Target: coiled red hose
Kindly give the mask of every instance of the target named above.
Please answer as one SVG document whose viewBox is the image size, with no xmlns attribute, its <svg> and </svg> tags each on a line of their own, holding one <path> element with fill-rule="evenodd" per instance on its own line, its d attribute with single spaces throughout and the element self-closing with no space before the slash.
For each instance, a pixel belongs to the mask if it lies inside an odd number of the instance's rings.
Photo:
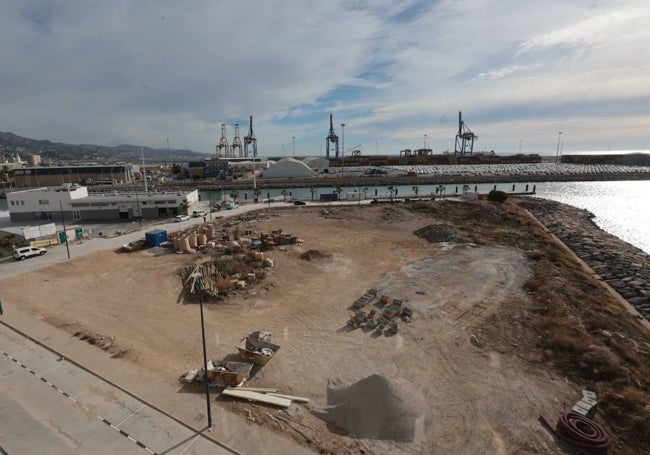
<svg viewBox="0 0 650 455">
<path fill-rule="evenodd" d="M 572 445 L 579 448 L 588 453 L 601 454 L 606 453 L 610 445 L 610 439 L 608 434 L 595 422 L 579 414 L 568 412 L 560 416 L 556 426 L 555 433 L 559 438 Z"/>
</svg>

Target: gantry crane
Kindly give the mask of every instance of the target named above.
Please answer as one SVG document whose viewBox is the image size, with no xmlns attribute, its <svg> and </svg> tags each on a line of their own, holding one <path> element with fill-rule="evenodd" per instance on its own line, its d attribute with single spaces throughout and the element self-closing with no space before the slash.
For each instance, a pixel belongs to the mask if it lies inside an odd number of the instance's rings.
<svg viewBox="0 0 650 455">
<path fill-rule="evenodd" d="M 216 146 L 217 152 L 217 157 L 230 157 L 230 148 L 227 140 L 226 133 L 226 124 L 222 124 L 221 127 L 222 132 L 221 133 L 220 143 Z"/>
<path fill-rule="evenodd" d="M 247 158 L 249 154 L 248 148 L 252 144 L 253 161 L 257 155 L 257 141 L 254 135 L 253 128 L 253 120 L 251 114 L 249 122 L 249 130 L 247 136 L 244 137 L 244 154 Z"/>
<path fill-rule="evenodd" d="M 330 113 L 330 129 L 328 134 L 326 138 L 326 158 L 329 159 L 330 157 L 330 143 L 335 143 L 335 154 L 337 160 L 339 156 L 339 138 L 336 134 L 334 130 L 333 123 L 333 117 Z"/>
<path fill-rule="evenodd" d="M 240 157 L 240 158 L 244 156 L 244 151 L 242 147 L 242 143 L 240 137 L 240 131 L 239 124 L 235 124 L 235 136 L 232 143 L 231 148 L 232 156 L 235 157 Z M 238 149 L 238 154 L 235 153 L 235 149 Z"/>
<path fill-rule="evenodd" d="M 473 155 L 473 150 L 474 140 L 479 138 L 463 123 L 462 117 L 462 113 L 463 112 L 459 111 L 459 123 L 458 132 L 456 136 L 455 145 L 455 149 L 454 154 L 462 156 L 469 155 Z"/>
</svg>

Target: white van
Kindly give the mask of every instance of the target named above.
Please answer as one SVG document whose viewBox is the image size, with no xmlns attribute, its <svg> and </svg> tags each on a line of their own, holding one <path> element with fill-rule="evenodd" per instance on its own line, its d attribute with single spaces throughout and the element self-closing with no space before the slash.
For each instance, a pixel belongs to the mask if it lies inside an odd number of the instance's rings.
<svg viewBox="0 0 650 455">
<path fill-rule="evenodd" d="M 194 210 L 192 216 L 196 218 L 201 217 L 203 217 L 207 215 L 207 212 L 203 210 Z"/>
<path fill-rule="evenodd" d="M 13 257 L 17 260 L 23 260 L 30 257 L 42 255 L 46 254 L 47 250 L 45 248 L 37 247 L 22 247 L 14 250 Z"/>
</svg>

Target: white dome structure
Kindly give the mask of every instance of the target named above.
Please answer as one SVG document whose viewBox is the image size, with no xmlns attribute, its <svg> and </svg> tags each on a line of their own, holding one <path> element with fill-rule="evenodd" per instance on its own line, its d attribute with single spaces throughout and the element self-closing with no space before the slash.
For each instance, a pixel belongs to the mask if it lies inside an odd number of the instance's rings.
<svg viewBox="0 0 650 455">
<path fill-rule="evenodd" d="M 265 178 L 297 178 L 314 177 L 314 171 L 302 161 L 291 158 L 284 158 L 271 166 L 263 172 L 262 177 Z"/>
<path fill-rule="evenodd" d="M 323 172 L 329 168 L 329 160 L 325 158 L 317 157 L 308 157 L 303 159 L 303 161 L 308 167 L 317 172 Z"/>
</svg>

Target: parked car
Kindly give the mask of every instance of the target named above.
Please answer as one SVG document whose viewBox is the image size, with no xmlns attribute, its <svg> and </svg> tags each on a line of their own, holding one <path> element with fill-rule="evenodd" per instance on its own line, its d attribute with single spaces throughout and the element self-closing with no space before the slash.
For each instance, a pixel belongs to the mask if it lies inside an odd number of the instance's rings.
<svg viewBox="0 0 650 455">
<path fill-rule="evenodd" d="M 178 215 L 174 217 L 174 221 L 177 222 L 187 221 L 191 219 L 190 218 L 188 215 Z"/>
<path fill-rule="evenodd" d="M 15 249 L 13 256 L 17 260 L 23 260 L 30 257 L 43 255 L 47 253 L 47 251 L 45 248 L 37 247 L 23 247 Z"/>
<path fill-rule="evenodd" d="M 305 205 L 307 204 L 303 201 L 299 200 L 297 200 L 293 201 L 293 204 L 296 205 Z"/>
<path fill-rule="evenodd" d="M 203 210 L 194 210 L 192 216 L 196 218 L 206 216 L 207 214 L 207 212 Z"/>
<path fill-rule="evenodd" d="M 240 206 L 238 204 L 234 202 L 228 201 L 226 204 L 226 209 L 229 210 L 234 209 Z"/>
</svg>

